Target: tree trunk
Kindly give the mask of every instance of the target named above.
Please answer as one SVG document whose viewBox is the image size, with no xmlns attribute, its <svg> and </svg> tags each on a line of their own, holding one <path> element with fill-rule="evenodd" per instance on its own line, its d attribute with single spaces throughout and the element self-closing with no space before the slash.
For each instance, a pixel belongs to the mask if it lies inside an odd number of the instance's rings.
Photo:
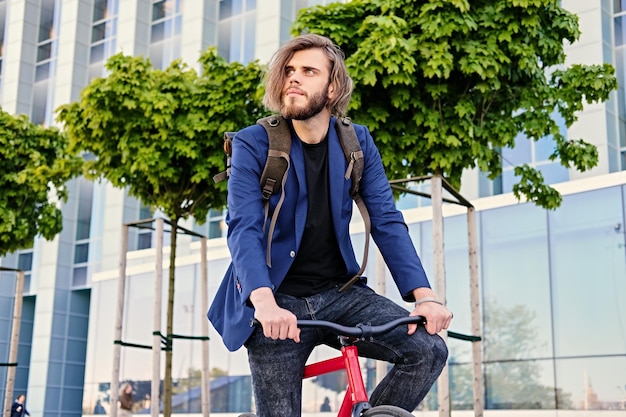
<svg viewBox="0 0 626 417">
<path fill-rule="evenodd" d="M 166 335 L 169 349 L 165 351 L 165 369 L 164 384 L 163 407 L 163 413 L 164 417 L 170 417 L 172 413 L 172 370 L 173 348 L 173 316 L 175 288 L 175 264 L 177 241 L 177 232 L 178 218 L 171 218 L 171 235 L 170 256 L 169 273 L 168 294 Z"/>
<path fill-rule="evenodd" d="M 122 238 L 120 254 L 117 299 L 116 312 L 114 330 L 114 340 L 122 340 L 123 331 L 122 330 L 124 314 L 126 285 L 126 269 L 127 263 L 128 241 L 129 226 L 125 223 L 122 227 Z M 110 412 L 111 417 L 117 417 L 117 411 L 119 395 L 120 370 L 121 356 L 121 344 L 115 344 L 113 347 L 113 358 L 112 375 L 110 389 L 111 394 L 110 403 L 111 407 Z"/>
<path fill-rule="evenodd" d="M 15 302 L 13 312 L 13 319 L 9 355 L 9 364 L 7 372 L 4 407 L 4 415 L 8 417 L 12 414 L 11 412 L 14 390 L 15 377 L 17 368 L 18 358 L 19 339 L 22 313 L 23 301 L 24 271 L 18 269 L 17 274 L 15 294 Z"/>
<path fill-rule="evenodd" d="M 155 258 L 155 273 L 153 311 L 153 328 L 154 330 L 152 344 L 152 372 L 150 413 L 152 417 L 159 417 L 160 411 L 160 403 L 161 361 L 162 345 L 161 334 L 162 312 L 163 267 L 164 218 L 157 218 L 155 232 L 155 247 L 156 251 Z"/>
<path fill-rule="evenodd" d="M 433 217 L 433 258 L 435 281 L 435 291 L 439 300 L 446 305 L 445 255 L 444 257 L 444 235 L 442 205 L 443 205 L 443 182 L 441 173 L 435 173 L 431 180 L 431 193 Z M 449 417 L 451 412 L 450 401 L 448 368 L 447 363 L 438 380 L 438 391 L 439 417 Z M 444 330 L 440 334 L 447 342 L 447 332 Z"/>
<path fill-rule="evenodd" d="M 379 249 L 376 247 L 376 292 L 381 295 L 386 296 L 386 265 L 383 257 Z M 379 360 L 375 360 L 376 368 L 376 386 L 380 383 L 387 374 L 387 362 Z"/>
<path fill-rule="evenodd" d="M 471 321 L 472 335 L 479 336 L 482 334 L 480 312 L 480 295 L 479 284 L 480 280 L 478 268 L 478 232 L 476 214 L 474 207 L 468 207 L 467 215 L 468 233 L 469 260 L 470 268 L 470 291 Z M 484 391 L 482 367 L 482 341 L 472 341 L 473 373 L 474 417 L 483 417 L 484 409 Z"/>
<path fill-rule="evenodd" d="M 209 321 L 205 319 L 201 321 L 202 336 L 206 338 L 202 343 L 202 371 L 201 375 L 202 385 L 202 417 L 208 417 L 210 414 L 211 404 L 210 391 L 210 387 L 209 342 Z M 207 248 L 207 237 L 201 237 L 201 273 L 202 283 L 201 287 L 202 299 L 202 311 L 207 312 L 209 308 L 208 303 L 209 292 L 208 287 L 208 271 Z"/>
</svg>

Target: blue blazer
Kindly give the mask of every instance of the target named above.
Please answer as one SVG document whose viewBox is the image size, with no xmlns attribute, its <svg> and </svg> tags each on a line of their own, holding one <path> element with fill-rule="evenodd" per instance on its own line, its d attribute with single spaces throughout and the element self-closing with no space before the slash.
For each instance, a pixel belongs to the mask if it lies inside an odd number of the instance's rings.
<svg viewBox="0 0 626 417">
<path fill-rule="evenodd" d="M 292 135 L 291 162 L 285 186 L 285 198 L 276 223 L 271 250 L 271 268 L 266 264 L 267 230 L 263 231 L 264 213 L 260 182 L 268 151 L 268 136 L 262 125 L 254 125 L 239 131 L 234 137 L 228 190 L 227 239 L 232 259 L 208 312 L 208 317 L 230 351 L 238 350 L 251 334 L 250 320 L 254 315 L 254 310 L 248 301 L 251 291 L 261 287 L 278 288 L 290 268 L 302 240 L 308 209 L 305 170 L 302 144 L 295 134 Z M 367 128 L 361 125 L 354 124 L 364 155 L 364 171 L 360 186 L 360 193 L 368 209 L 371 219 L 371 233 L 388 266 L 402 297 L 408 301 L 413 301 L 412 289 L 430 285 L 409 235 L 402 214 L 397 210 L 380 155 Z M 344 178 L 347 165 L 335 127 L 336 118 L 332 117 L 328 131 L 330 204 L 336 236 L 349 276 L 354 276 L 359 270 L 349 234 L 349 227 L 354 202 L 349 194 L 351 180 Z M 270 197 L 270 218 L 281 194 Z M 359 285 L 367 284 L 364 276 Z"/>
</svg>

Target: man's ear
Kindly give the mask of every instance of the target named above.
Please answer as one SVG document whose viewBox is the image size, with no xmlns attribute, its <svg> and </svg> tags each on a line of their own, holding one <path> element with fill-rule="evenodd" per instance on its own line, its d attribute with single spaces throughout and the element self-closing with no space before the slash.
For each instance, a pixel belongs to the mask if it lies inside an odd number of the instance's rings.
<svg viewBox="0 0 626 417">
<path fill-rule="evenodd" d="M 328 88 L 328 99 L 333 98 L 334 93 L 335 89 L 333 84 L 331 83 Z"/>
</svg>

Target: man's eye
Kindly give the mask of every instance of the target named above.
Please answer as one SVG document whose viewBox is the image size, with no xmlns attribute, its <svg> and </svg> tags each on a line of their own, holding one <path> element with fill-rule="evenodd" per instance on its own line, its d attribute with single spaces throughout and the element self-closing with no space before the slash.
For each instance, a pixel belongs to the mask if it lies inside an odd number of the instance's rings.
<svg viewBox="0 0 626 417">
<path fill-rule="evenodd" d="M 285 72 L 286 75 L 289 76 L 293 75 L 294 74 L 294 70 L 292 69 L 286 69 Z"/>
</svg>

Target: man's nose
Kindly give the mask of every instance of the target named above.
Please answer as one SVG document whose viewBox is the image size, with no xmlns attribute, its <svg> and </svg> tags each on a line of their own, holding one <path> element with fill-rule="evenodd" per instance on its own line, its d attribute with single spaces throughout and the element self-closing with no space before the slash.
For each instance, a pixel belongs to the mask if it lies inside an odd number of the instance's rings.
<svg viewBox="0 0 626 417">
<path fill-rule="evenodd" d="M 289 77 L 288 76 L 290 84 L 291 83 L 295 83 L 300 84 L 301 82 L 301 75 L 299 71 L 296 70 L 295 69 Z"/>
</svg>

